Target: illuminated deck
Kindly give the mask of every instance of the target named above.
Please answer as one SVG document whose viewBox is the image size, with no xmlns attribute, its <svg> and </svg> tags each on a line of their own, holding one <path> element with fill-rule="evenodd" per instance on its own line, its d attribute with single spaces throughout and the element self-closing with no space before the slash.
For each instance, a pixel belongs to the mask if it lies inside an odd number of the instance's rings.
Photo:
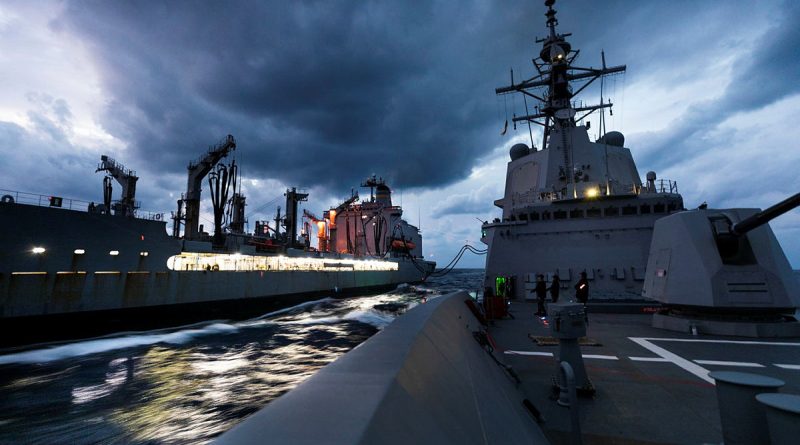
<svg viewBox="0 0 800 445">
<path fill-rule="evenodd" d="M 398 271 L 398 264 L 392 261 L 343 259 L 273 256 L 265 256 L 233 254 L 196 253 L 184 252 L 168 259 L 167 265 L 170 270 L 181 271 L 322 271 L 340 271 L 344 270 L 363 271 Z"/>
</svg>

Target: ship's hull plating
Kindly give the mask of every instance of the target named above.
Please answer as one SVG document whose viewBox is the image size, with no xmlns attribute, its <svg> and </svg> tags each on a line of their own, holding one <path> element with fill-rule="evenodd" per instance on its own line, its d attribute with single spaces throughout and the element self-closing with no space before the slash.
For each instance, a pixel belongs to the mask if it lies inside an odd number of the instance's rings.
<svg viewBox="0 0 800 445">
<path fill-rule="evenodd" d="M 512 277 L 512 296 L 518 299 L 533 298 L 533 289 L 537 274 L 542 274 L 548 282 L 557 273 L 561 281 L 561 296 L 568 298 L 574 296 L 574 286 L 583 271 L 587 272 L 590 285 L 590 298 L 594 300 L 642 300 L 641 296 L 654 222 L 664 214 L 655 214 L 590 220 L 508 221 L 486 225 L 484 240 L 489 248 L 486 266 L 486 286 L 492 287 L 494 279 L 499 276 Z"/>
<path fill-rule="evenodd" d="M 191 313 L 224 316 L 249 309 L 266 309 L 320 296 L 340 296 L 393 288 L 402 283 L 420 282 L 425 275 L 421 270 L 433 270 L 434 263 L 403 258 L 391 260 L 398 264 L 397 270 L 357 270 L 347 269 L 331 271 L 276 270 L 230 271 L 174 271 L 167 268 L 167 257 L 180 253 L 180 243 L 166 235 L 165 223 L 0 202 L 0 242 L 4 247 L 0 257 L 0 319 L 6 332 L 13 326 L 21 330 L 53 330 L 55 325 L 77 330 L 76 322 L 95 322 L 128 319 L 133 317 L 178 318 Z M 34 254 L 31 249 L 35 246 L 46 248 L 44 253 Z"/>
</svg>

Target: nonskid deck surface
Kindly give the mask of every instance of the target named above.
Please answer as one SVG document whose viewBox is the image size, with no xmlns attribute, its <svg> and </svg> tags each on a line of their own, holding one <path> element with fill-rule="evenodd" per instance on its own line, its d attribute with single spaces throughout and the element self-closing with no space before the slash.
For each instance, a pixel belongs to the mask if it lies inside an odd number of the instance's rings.
<svg viewBox="0 0 800 445">
<path fill-rule="evenodd" d="M 715 388 L 707 373 L 716 370 L 731 370 L 749 372 L 775 377 L 787 382 L 780 392 L 800 394 L 800 338 L 790 338 L 757 340 L 747 338 L 692 335 L 661 330 L 651 327 L 651 316 L 644 314 L 611 314 L 590 312 L 587 336 L 602 346 L 582 346 L 582 350 L 588 375 L 596 389 L 594 398 L 581 398 L 579 410 L 584 443 L 722 443 L 722 437 Z M 493 322 L 489 330 L 499 349 L 496 356 L 514 369 L 522 381 L 521 389 L 546 418 L 541 426 L 553 443 L 565 443 L 569 440 L 570 422 L 569 411 L 550 398 L 556 367 L 557 346 L 537 346 L 530 336 L 550 336 L 549 329 L 542 320 L 534 316 L 536 304 L 513 302 L 510 311 L 513 317 Z"/>
</svg>

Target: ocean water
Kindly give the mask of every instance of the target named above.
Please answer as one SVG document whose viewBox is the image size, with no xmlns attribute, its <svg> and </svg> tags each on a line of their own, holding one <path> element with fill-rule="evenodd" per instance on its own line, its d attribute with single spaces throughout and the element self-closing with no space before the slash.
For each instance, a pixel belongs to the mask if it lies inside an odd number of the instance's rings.
<svg viewBox="0 0 800 445">
<path fill-rule="evenodd" d="M 206 443 L 295 386 L 390 323 L 396 317 L 422 301 L 458 290 L 476 291 L 480 286 L 483 270 L 455 270 L 447 275 L 416 286 L 403 285 L 391 292 L 339 300 L 324 298 L 243 321 L 213 320 L 173 329 L 119 334 L 69 343 L 49 345 L 0 356 L 0 443 L 53 444 L 199 444 Z"/>
</svg>

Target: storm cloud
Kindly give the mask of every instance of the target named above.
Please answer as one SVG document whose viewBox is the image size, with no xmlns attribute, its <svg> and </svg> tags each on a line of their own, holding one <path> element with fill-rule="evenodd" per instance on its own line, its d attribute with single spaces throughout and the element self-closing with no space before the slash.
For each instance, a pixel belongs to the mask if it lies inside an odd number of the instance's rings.
<svg viewBox="0 0 800 445">
<path fill-rule="evenodd" d="M 170 2 L 82 2 L 70 2 L 63 16 L 54 24 L 79 35 L 92 46 L 108 100 L 101 122 L 106 131 L 129 144 L 136 163 L 157 158 L 162 171 L 181 171 L 186 163 L 229 132 L 237 138 L 239 147 L 252 175 L 276 178 L 288 183 L 325 185 L 340 190 L 356 186 L 364 177 L 374 172 L 401 187 L 423 187 L 452 183 L 468 172 L 476 157 L 498 143 L 499 122 L 492 90 L 525 39 L 500 30 L 513 27 L 526 8 L 490 10 L 484 2 L 416 2 L 413 8 L 404 3 L 370 2 Z"/>
<path fill-rule="evenodd" d="M 185 166 L 226 135 L 234 134 L 250 210 L 268 218 L 286 186 L 310 188 L 316 211 L 347 195 L 373 172 L 404 192 L 408 218 L 425 223 L 427 251 L 443 259 L 478 232 L 475 217 L 485 221 L 499 214 L 491 203 L 502 196 L 508 147 L 518 141 L 530 142 L 527 127 L 520 126 L 501 137 L 504 120 L 527 112 L 520 97 L 495 97 L 494 88 L 508 84 L 511 68 L 517 81 L 534 75 L 531 59 L 540 49 L 534 38 L 546 36 L 544 2 L 513 0 L 498 2 L 441 0 L 402 2 L 370 1 L 233 1 L 103 1 L 25 2 L 13 0 L 0 5 L 0 54 L 11 62 L 0 65 L 5 88 L 0 88 L 0 186 L 89 199 L 100 194 L 100 175 L 90 176 L 101 154 L 108 154 L 139 172 L 138 198 L 148 210 L 172 209 L 185 186 Z M 678 180 L 688 207 L 707 199 L 711 205 L 763 207 L 798 190 L 796 132 L 792 119 L 800 94 L 800 7 L 792 1 L 691 1 L 657 2 L 557 1 L 559 28 L 581 52 L 577 65 L 598 67 L 602 50 L 609 65 L 627 64 L 627 73 L 607 79 L 603 97 L 615 103 L 614 116 L 606 115 L 609 129 L 623 131 L 641 172 L 656 170 L 660 177 Z M 776 233 L 784 243 L 800 224 L 795 212 L 776 221 Z M 592 103 L 600 98 L 597 81 L 576 99 Z M 800 243 L 785 243 L 793 263 L 800 261 Z M 597 116 L 591 116 L 593 138 L 599 130 Z M 534 126 L 532 139 L 539 145 L 540 133 Z"/>
</svg>

